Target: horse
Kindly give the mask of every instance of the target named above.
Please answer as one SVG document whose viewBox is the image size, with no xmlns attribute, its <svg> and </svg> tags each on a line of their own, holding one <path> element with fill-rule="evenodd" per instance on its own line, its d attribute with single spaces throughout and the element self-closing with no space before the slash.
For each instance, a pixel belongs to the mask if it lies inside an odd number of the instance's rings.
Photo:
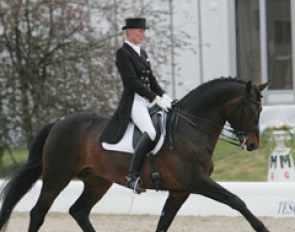
<svg viewBox="0 0 295 232">
<path fill-rule="evenodd" d="M 191 91 L 176 103 L 170 113 L 177 116 L 170 132 L 172 140 L 166 139 L 163 146 L 155 156 L 156 164 L 161 176 L 161 190 L 169 192 L 156 228 L 156 232 L 167 232 L 178 211 L 191 194 L 199 194 L 219 202 L 223 203 L 240 212 L 256 232 L 269 232 L 265 225 L 253 214 L 239 197 L 230 192 L 210 178 L 214 168 L 212 157 L 214 149 L 223 130 L 224 125 L 228 122 L 231 126 L 239 144 L 243 143 L 248 151 L 253 151 L 259 147 L 259 118 L 262 107 L 262 92 L 269 83 L 255 85 L 250 81 L 245 81 L 229 77 L 220 77 L 204 83 Z M 89 216 L 92 208 L 104 195 L 114 182 L 123 186 L 132 155 L 123 152 L 103 150 L 100 141 L 100 135 L 110 118 L 91 112 L 79 112 L 71 115 L 57 122 L 45 125 L 35 137 L 29 151 L 28 162 L 8 180 L 1 192 L 0 231 L 4 231 L 13 209 L 19 200 L 25 195 L 38 179 L 42 176 L 43 185 L 37 202 L 30 212 L 29 232 L 37 232 L 41 227 L 54 200 L 73 178 L 80 179 L 84 184 L 84 188 L 80 196 L 70 208 L 69 213 L 84 232 L 96 232 L 89 219 Z M 147 189 L 155 189 L 150 176 L 152 168 L 150 162 L 145 161 L 141 173 L 142 186 Z"/>
</svg>

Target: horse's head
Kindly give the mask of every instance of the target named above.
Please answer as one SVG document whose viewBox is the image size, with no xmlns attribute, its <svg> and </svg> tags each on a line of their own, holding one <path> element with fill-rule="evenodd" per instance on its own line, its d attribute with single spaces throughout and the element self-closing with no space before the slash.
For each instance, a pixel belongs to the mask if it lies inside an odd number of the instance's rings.
<svg viewBox="0 0 295 232">
<path fill-rule="evenodd" d="M 240 144 L 245 147 L 249 151 L 256 150 L 259 146 L 259 120 L 260 114 L 262 110 L 261 98 L 262 98 L 261 92 L 269 83 L 262 84 L 258 86 L 252 85 L 251 81 L 246 83 L 245 92 L 240 96 L 232 101 L 230 105 L 230 109 L 228 112 L 227 119 L 231 125 L 233 129 L 235 134 L 239 140 Z"/>
</svg>

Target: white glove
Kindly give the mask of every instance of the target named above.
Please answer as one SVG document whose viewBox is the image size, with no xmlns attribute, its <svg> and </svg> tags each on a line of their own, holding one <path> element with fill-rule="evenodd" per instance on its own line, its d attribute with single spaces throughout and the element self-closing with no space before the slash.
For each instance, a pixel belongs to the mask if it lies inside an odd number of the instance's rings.
<svg viewBox="0 0 295 232">
<path fill-rule="evenodd" d="M 162 97 L 158 96 L 155 98 L 155 102 L 159 107 L 167 112 L 168 112 L 168 109 L 171 108 L 171 102 L 169 102 Z"/>
<path fill-rule="evenodd" d="M 173 100 L 171 99 L 169 95 L 165 93 L 165 94 L 162 95 L 162 99 L 163 98 L 171 104 Z"/>
</svg>

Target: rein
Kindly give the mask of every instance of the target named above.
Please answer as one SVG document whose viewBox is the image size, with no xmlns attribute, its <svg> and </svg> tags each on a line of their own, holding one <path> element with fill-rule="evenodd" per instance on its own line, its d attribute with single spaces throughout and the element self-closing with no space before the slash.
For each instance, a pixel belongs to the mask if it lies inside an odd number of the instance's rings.
<svg viewBox="0 0 295 232">
<path fill-rule="evenodd" d="M 244 139 L 242 143 L 241 145 L 240 142 L 238 141 L 240 141 L 237 137 L 233 137 L 228 135 L 223 132 L 222 132 L 219 138 L 221 140 L 233 145 L 240 147 L 244 147 L 246 141 Z M 231 133 L 233 135 L 238 136 L 235 134 L 235 130 L 232 128 L 231 128 L 229 124 L 225 124 L 224 129 L 223 127 L 223 131 L 227 131 Z"/>
<path fill-rule="evenodd" d="M 218 131 L 223 129 L 223 127 L 219 127 L 219 126 L 212 123 L 200 117 L 187 113 L 176 108 L 172 108 L 171 111 L 183 119 L 191 125 L 196 128 L 197 128 L 210 135 L 215 136 L 215 133 L 213 133 L 205 128 L 201 127 L 199 123 L 200 122 L 206 123 L 206 124 L 210 125 L 214 129 L 218 130 Z"/>
<path fill-rule="evenodd" d="M 178 116 L 185 120 L 187 122 L 194 127 L 199 129 L 208 134 L 215 137 L 217 133 L 221 132 L 219 139 L 235 146 L 244 147 L 246 142 L 246 136 L 247 132 L 253 130 L 257 130 L 258 128 L 257 126 L 250 128 L 244 128 L 243 115 L 243 110 L 246 103 L 252 103 L 256 105 L 260 105 L 260 102 L 249 98 L 244 96 L 230 114 L 229 119 L 231 119 L 236 112 L 241 108 L 240 112 L 240 126 L 236 129 L 231 128 L 230 125 L 226 124 L 222 127 L 219 126 L 203 118 L 182 111 L 178 109 L 179 101 L 174 101 L 172 105 L 173 106 L 170 110 Z M 211 128 L 217 132 L 210 132 L 213 131 L 202 127 L 199 122 L 205 123 L 211 127 Z M 233 137 L 224 133 L 225 132 L 229 132 L 237 137 Z"/>
<path fill-rule="evenodd" d="M 209 130 L 206 130 L 206 128 L 201 127 L 199 123 L 196 122 L 204 122 L 206 123 L 215 129 L 219 131 L 221 130 L 222 131 L 220 136 L 219 139 L 236 146 L 241 146 L 238 141 L 240 140 L 238 139 L 228 135 L 223 132 L 224 131 L 230 132 L 230 133 L 234 134 L 234 129 L 226 127 L 221 127 L 214 124 L 208 121 L 203 118 L 198 117 L 179 110 L 177 109 L 172 108 L 171 111 L 183 119 L 187 122 L 194 127 L 199 129 L 208 134 L 212 136 L 214 136 L 218 133 L 213 133 Z"/>
</svg>

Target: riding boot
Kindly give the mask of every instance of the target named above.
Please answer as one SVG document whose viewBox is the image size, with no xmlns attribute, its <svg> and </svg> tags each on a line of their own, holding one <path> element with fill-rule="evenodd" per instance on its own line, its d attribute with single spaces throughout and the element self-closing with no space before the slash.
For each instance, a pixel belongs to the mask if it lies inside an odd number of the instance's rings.
<svg viewBox="0 0 295 232">
<path fill-rule="evenodd" d="M 149 137 L 149 136 L 145 131 L 141 136 L 135 147 L 134 152 L 130 166 L 128 174 L 126 177 L 127 181 L 125 185 L 129 188 L 133 189 L 135 193 L 139 194 L 146 191 L 145 189 L 141 188 L 139 181 L 140 179 L 139 177 L 141 168 L 145 157 L 150 150 L 151 149 L 152 141 Z"/>
</svg>

